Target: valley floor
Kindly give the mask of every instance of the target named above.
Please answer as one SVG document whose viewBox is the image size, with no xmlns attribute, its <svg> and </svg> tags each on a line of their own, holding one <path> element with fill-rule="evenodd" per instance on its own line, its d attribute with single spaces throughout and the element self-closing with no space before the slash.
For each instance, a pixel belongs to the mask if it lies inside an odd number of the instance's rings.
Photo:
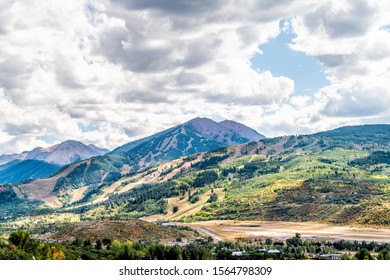
<svg viewBox="0 0 390 280">
<path fill-rule="evenodd" d="M 390 229 L 380 228 L 341 226 L 314 223 L 276 222 L 252 221 L 234 221 L 224 220 L 222 221 L 211 221 L 191 223 L 173 223 L 191 227 L 203 235 L 210 236 L 216 241 L 234 241 L 235 238 L 270 238 L 280 240 L 284 240 L 291 237 L 296 233 L 300 233 L 302 238 L 315 241 L 323 241 L 350 240 L 363 241 L 390 242 Z"/>
</svg>

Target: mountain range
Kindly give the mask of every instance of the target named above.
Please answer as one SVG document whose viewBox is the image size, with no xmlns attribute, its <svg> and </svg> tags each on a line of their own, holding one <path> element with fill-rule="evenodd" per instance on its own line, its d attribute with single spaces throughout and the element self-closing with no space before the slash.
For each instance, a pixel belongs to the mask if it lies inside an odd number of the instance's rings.
<svg viewBox="0 0 390 280">
<path fill-rule="evenodd" d="M 105 154 L 109 152 L 109 150 L 102 148 L 100 148 L 92 144 L 86 145 L 81 142 L 72 140 L 67 140 L 67 141 L 46 148 L 38 147 L 30 151 L 25 151 L 19 154 L 1 155 L 0 158 L 0 165 L 8 163 L 15 160 L 37 160 L 46 162 L 52 164 L 63 166 L 81 160 L 96 156 Z"/>
<path fill-rule="evenodd" d="M 296 221 L 316 221 L 334 223 L 353 223 L 386 226 L 390 218 L 388 199 L 390 192 L 390 125 L 350 126 L 308 135 L 295 135 L 271 138 L 266 138 L 241 125 L 231 121 L 217 122 L 207 119 L 198 118 L 150 136 L 124 145 L 105 155 L 95 157 L 64 166 L 53 176 L 15 185 L 1 186 L 0 199 L 4 213 L 20 214 L 41 209 L 60 208 L 64 211 L 73 213 L 84 219 L 93 219 L 103 217 L 143 217 L 148 220 L 160 219 L 174 221 L 183 221 L 217 219 L 242 219 Z"/>
<path fill-rule="evenodd" d="M 56 198 L 70 193 L 76 189 L 87 187 L 92 190 L 102 185 L 107 184 L 116 180 L 127 174 L 138 172 L 183 156 L 187 156 L 196 153 L 208 151 L 219 148 L 264 139 L 264 136 L 244 125 L 233 121 L 226 121 L 219 123 L 207 118 L 196 118 L 187 122 L 168 129 L 153 135 L 129 143 L 122 146 L 103 156 L 93 157 L 89 159 L 65 166 L 59 172 L 48 178 L 24 184 L 17 188 L 22 189 L 26 188 L 25 194 L 28 199 L 42 199 L 49 200 L 51 204 L 59 205 L 63 204 Z"/>
<path fill-rule="evenodd" d="M 92 145 L 86 145 L 80 142 L 70 140 L 47 148 L 36 148 L 31 151 L 18 154 L 1 156 L 0 160 L 4 163 L 0 168 L 0 183 L 16 183 L 28 180 L 54 176 L 43 180 L 45 187 L 50 181 L 50 193 L 58 193 L 83 186 L 93 186 L 114 180 L 126 173 L 157 165 L 179 157 L 215 149 L 222 147 L 264 139 L 265 137 L 249 127 L 234 121 L 226 120 L 219 123 L 207 118 L 196 118 L 187 122 L 150 136 L 126 144 L 110 152 Z"/>
<path fill-rule="evenodd" d="M 240 220 L 284 221 L 301 222 L 308 221 L 355 225 L 374 225 L 380 227 L 389 227 L 390 209 L 388 201 L 390 194 L 390 125 L 365 125 L 363 126 L 350 126 L 308 135 L 295 135 L 264 139 L 257 141 L 225 147 L 184 157 L 135 173 L 127 174 L 108 184 L 86 189 L 83 199 L 73 202 L 76 208 L 69 210 L 85 218 L 92 219 L 104 217 L 129 217 L 140 218 L 150 221 L 162 220 L 170 221 Z M 66 193 L 73 197 L 80 189 Z M 61 201 L 68 196 L 55 196 Z"/>
<path fill-rule="evenodd" d="M 105 154 L 109 152 L 109 150 L 100 148 L 92 144 L 86 145 L 77 141 L 69 140 L 47 148 L 38 147 L 30 151 L 26 151 L 20 154 L 4 155 L 0 156 L 0 183 L 17 183 L 22 181 L 50 176 L 59 170 L 62 166 L 93 157 Z"/>
</svg>

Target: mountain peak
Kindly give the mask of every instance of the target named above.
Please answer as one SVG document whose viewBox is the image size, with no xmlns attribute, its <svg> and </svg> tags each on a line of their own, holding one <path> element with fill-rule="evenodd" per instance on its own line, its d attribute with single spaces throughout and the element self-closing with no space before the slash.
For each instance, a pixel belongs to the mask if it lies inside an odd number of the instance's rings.
<svg viewBox="0 0 390 280">
<path fill-rule="evenodd" d="M 267 137 L 259 133 L 253 129 L 235 121 L 229 120 L 225 120 L 221 122 L 218 123 L 221 125 L 234 131 L 243 137 L 248 139 L 252 141 L 258 141 Z"/>
<path fill-rule="evenodd" d="M 197 117 L 185 123 L 186 124 L 190 124 L 198 126 L 216 125 L 218 124 L 218 123 L 211 119 L 206 117 Z"/>
<path fill-rule="evenodd" d="M 238 122 L 230 120 L 226 120 L 219 122 L 213 120 L 208 118 L 197 117 L 187 122 L 186 124 L 192 125 L 196 131 L 203 135 L 203 136 L 210 137 L 214 140 L 224 145 L 229 145 L 247 142 L 252 141 L 257 141 L 266 138 L 264 135 L 260 134 L 255 130 L 244 125 Z"/>
<path fill-rule="evenodd" d="M 25 159 L 30 159 L 39 160 L 58 165 L 64 165 L 89 158 L 107 153 L 106 149 L 101 149 L 94 146 L 95 148 L 88 146 L 83 143 L 79 141 L 73 140 L 67 140 L 62 143 L 45 148 L 36 148 L 31 151 L 27 155 Z"/>
<path fill-rule="evenodd" d="M 75 144 L 80 145 L 78 144 L 84 145 L 86 145 L 81 142 L 76 140 L 72 140 L 71 139 L 67 140 L 59 144 L 60 145 L 70 145 Z"/>
<path fill-rule="evenodd" d="M 247 139 L 240 139 L 240 136 L 236 134 L 236 132 L 230 129 L 223 126 L 211 119 L 207 118 L 195 118 L 184 125 L 189 125 L 198 133 L 203 137 L 208 138 L 221 144 L 224 146 L 236 144 L 244 142 L 247 142 Z"/>
</svg>

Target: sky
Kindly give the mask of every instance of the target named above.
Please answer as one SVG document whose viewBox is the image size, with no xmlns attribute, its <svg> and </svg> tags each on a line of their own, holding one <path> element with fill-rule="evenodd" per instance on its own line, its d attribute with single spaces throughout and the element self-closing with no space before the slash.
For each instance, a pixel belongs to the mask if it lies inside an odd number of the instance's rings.
<svg viewBox="0 0 390 280">
<path fill-rule="evenodd" d="M 243 123 L 270 137 L 282 135 L 312 133 L 342 126 L 372 123 L 390 123 L 390 16 L 390 1 L 372 0 L 212 0 L 174 0 L 92 0 L 42 1 L 0 0 L 0 154 L 20 152 L 39 146 L 46 147 L 69 139 L 73 139 L 111 149 L 197 117 L 208 117 L 218 121 L 228 119 Z"/>
</svg>

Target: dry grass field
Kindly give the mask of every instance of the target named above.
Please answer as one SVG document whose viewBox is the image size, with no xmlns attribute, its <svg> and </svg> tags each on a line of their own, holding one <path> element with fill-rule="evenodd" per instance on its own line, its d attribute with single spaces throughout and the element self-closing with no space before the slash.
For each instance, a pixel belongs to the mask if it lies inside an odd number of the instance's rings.
<svg viewBox="0 0 390 280">
<path fill-rule="evenodd" d="M 302 238 L 323 241 L 345 240 L 390 242 L 390 229 L 362 227 L 339 226 L 324 224 L 313 223 L 277 222 L 251 221 L 208 221 L 206 222 L 199 222 L 182 224 L 197 230 L 200 234 L 213 237 L 217 241 L 221 240 L 228 241 L 232 241 L 236 238 L 244 237 L 245 238 L 270 238 L 280 240 L 291 238 L 296 233 L 300 233 Z"/>
</svg>

